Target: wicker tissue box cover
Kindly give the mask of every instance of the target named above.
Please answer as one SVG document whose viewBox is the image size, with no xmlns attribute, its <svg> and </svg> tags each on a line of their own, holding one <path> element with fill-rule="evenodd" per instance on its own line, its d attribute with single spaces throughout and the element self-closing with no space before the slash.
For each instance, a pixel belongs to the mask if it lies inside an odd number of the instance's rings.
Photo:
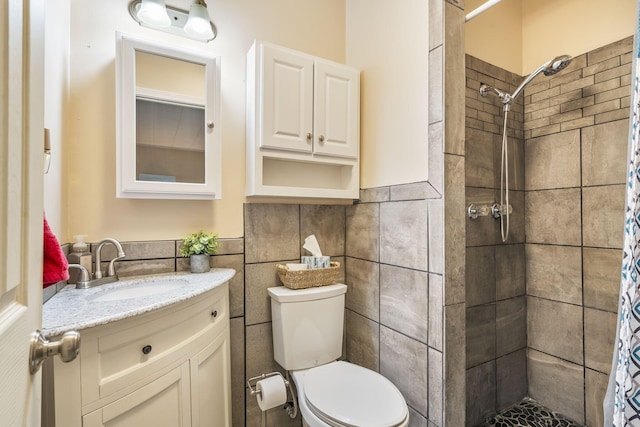
<svg viewBox="0 0 640 427">
<path fill-rule="evenodd" d="M 302 270 L 292 271 L 286 265 L 278 264 L 277 267 L 277 273 L 284 286 L 291 289 L 301 289 L 329 285 L 333 283 L 339 274 L 340 262 L 331 262 L 329 268 L 322 268 Z"/>
</svg>

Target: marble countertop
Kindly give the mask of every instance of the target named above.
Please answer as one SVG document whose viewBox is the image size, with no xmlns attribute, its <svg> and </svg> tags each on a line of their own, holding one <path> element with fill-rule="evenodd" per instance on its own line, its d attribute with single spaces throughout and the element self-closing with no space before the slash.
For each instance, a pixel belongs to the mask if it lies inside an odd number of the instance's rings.
<svg viewBox="0 0 640 427">
<path fill-rule="evenodd" d="M 53 337 L 71 330 L 80 330 L 108 323 L 154 310 L 194 297 L 228 282 L 235 274 L 235 270 L 216 268 L 207 273 L 193 274 L 187 272 L 131 277 L 116 282 L 85 289 L 76 289 L 74 285 L 66 286 L 44 304 L 42 308 L 42 332 L 45 337 Z M 120 293 L 125 288 L 132 292 L 126 294 Z"/>
</svg>

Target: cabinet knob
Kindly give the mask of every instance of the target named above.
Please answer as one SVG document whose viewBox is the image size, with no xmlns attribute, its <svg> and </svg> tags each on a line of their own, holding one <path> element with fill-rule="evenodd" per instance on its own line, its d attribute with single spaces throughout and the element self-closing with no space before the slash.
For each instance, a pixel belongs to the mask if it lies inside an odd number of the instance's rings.
<svg viewBox="0 0 640 427">
<path fill-rule="evenodd" d="M 320 135 L 318 139 L 320 140 L 318 141 L 322 143 L 323 141 L 324 143 L 325 138 L 324 135 Z"/>
<path fill-rule="evenodd" d="M 217 310 L 215 310 L 211 312 L 211 316 L 214 318 L 216 318 L 218 314 Z"/>
<path fill-rule="evenodd" d="M 152 346 L 150 345 L 145 345 L 142 349 L 143 354 L 148 355 L 152 350 Z"/>
<path fill-rule="evenodd" d="M 312 138 L 312 135 L 309 131 L 306 135 L 306 138 L 309 142 Z"/>
<path fill-rule="evenodd" d="M 207 127 L 211 129 L 213 129 L 215 125 L 214 126 L 214 122 L 210 121 L 207 123 Z"/>
</svg>

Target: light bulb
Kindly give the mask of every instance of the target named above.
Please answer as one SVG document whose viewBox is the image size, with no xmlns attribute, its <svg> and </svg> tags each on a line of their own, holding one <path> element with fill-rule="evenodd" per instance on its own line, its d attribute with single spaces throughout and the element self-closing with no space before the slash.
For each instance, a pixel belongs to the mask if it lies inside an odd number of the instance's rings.
<svg viewBox="0 0 640 427">
<path fill-rule="evenodd" d="M 189 17 L 187 22 L 184 27 L 184 30 L 190 37 L 201 40 L 208 40 L 213 39 L 214 35 L 211 27 L 210 18 L 206 7 L 197 2 L 190 5 Z"/>
<path fill-rule="evenodd" d="M 145 24 L 156 27 L 168 27 L 171 25 L 171 21 L 168 15 L 164 0 L 142 0 L 141 6 L 137 13 L 138 18 Z"/>
</svg>

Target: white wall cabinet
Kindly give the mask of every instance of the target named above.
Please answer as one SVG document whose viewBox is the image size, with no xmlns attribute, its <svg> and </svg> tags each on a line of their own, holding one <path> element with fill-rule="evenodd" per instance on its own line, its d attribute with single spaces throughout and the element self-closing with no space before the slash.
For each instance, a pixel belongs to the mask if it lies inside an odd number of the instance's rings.
<svg viewBox="0 0 640 427">
<path fill-rule="evenodd" d="M 247 55 L 247 196 L 272 196 L 346 198 L 359 198 L 359 150 L 360 98 L 359 71 L 347 66 L 267 43 L 256 41 Z"/>
<path fill-rule="evenodd" d="M 82 331 L 82 349 L 79 357 L 71 363 L 54 362 L 55 425 L 59 427 L 138 427 L 146 424 L 161 427 L 231 427 L 231 404 L 228 284 L 224 284 L 198 297 L 158 310 Z"/>
</svg>

